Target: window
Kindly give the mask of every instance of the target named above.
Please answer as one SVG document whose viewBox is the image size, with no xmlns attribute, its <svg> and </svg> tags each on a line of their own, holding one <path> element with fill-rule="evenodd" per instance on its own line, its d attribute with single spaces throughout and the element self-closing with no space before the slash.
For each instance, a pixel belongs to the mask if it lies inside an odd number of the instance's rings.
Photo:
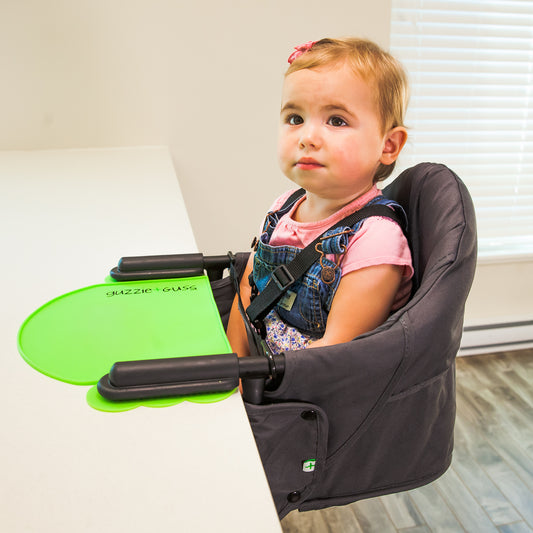
<svg viewBox="0 0 533 533">
<path fill-rule="evenodd" d="M 410 138 L 398 164 L 399 171 L 422 161 L 431 161 L 445 163 L 460 176 L 468 187 L 473 197 L 478 221 L 479 255 L 481 260 L 532 259 L 533 255 L 533 0 L 392 0 L 391 52 L 401 60 L 409 74 L 411 86 L 411 98 L 406 120 Z"/>
</svg>

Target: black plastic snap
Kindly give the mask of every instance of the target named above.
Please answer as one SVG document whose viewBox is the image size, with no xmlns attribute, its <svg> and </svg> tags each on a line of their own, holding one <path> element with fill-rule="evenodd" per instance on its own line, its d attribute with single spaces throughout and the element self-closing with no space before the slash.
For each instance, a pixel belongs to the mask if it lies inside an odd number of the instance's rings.
<svg viewBox="0 0 533 533">
<path fill-rule="evenodd" d="M 295 503 L 300 500 L 301 496 L 301 494 L 299 491 L 295 491 L 290 493 L 287 495 L 287 500 L 291 503 Z"/>
<path fill-rule="evenodd" d="M 303 418 L 305 420 L 309 420 L 311 421 L 316 419 L 317 417 L 317 412 L 313 410 L 309 410 L 307 411 L 303 411 L 301 414 L 301 418 Z"/>
</svg>

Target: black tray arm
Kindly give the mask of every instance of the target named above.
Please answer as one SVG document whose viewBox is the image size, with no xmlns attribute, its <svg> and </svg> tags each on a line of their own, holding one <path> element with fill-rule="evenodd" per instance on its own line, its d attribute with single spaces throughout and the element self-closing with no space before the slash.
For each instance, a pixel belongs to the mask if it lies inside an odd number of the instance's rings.
<svg viewBox="0 0 533 533">
<path fill-rule="evenodd" d="M 128 281 L 152 279 L 164 279 L 188 277 L 203 275 L 205 270 L 210 281 L 221 279 L 225 269 L 229 268 L 231 252 L 226 255 L 206 256 L 200 253 L 191 253 L 187 254 L 179 254 L 123 257 L 118 261 L 118 265 L 110 271 L 111 277 L 118 281 Z"/>
<path fill-rule="evenodd" d="M 227 354 L 118 362 L 113 365 L 109 373 L 102 377 L 97 384 L 98 391 L 104 398 L 113 401 L 135 400 L 206 393 L 231 391 L 239 385 L 239 378 L 242 382 L 244 400 L 249 403 L 258 404 L 262 403 L 265 386 L 272 378 L 273 370 L 271 366 L 275 364 L 274 374 L 279 378 L 283 375 L 285 364 L 284 354 L 273 356 L 273 362 L 264 356 L 254 356 L 239 358 L 235 353 Z"/>
</svg>

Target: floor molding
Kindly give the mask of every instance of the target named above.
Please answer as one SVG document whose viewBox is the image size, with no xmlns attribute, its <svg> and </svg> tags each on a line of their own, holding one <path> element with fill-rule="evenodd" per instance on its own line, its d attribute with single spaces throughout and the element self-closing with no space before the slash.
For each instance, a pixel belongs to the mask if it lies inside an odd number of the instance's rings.
<svg viewBox="0 0 533 533">
<path fill-rule="evenodd" d="M 468 326 L 464 327 L 462 340 L 459 355 L 474 355 L 484 353 L 490 353 L 513 350 L 525 349 L 533 347 L 533 320 L 487 324 Z"/>
</svg>

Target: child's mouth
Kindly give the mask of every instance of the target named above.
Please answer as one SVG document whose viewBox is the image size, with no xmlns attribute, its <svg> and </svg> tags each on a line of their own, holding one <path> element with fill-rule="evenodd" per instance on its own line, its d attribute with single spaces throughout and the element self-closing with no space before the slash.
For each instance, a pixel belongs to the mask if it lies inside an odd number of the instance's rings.
<svg viewBox="0 0 533 533">
<path fill-rule="evenodd" d="M 295 166 L 300 169 L 305 170 L 311 170 L 320 168 L 324 166 L 320 163 L 312 158 L 302 158 L 296 162 Z"/>
</svg>

